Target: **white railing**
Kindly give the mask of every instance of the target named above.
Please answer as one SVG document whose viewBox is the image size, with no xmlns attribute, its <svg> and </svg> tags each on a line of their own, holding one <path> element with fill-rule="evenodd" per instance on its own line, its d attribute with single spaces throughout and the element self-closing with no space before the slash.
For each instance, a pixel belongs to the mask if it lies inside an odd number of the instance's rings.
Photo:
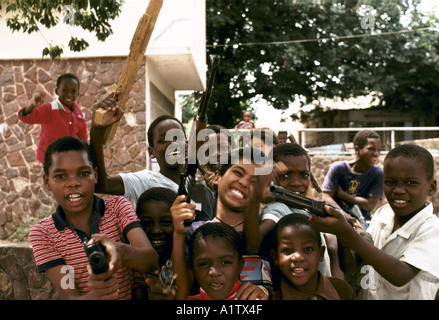
<svg viewBox="0 0 439 320">
<path fill-rule="evenodd" d="M 399 144 L 408 143 L 412 143 L 420 145 L 426 148 L 434 155 L 439 155 L 439 127 L 366 127 L 362 128 L 303 128 L 291 130 L 287 130 L 288 135 L 292 134 L 295 140 L 305 148 L 309 150 L 311 154 L 340 155 L 347 155 L 352 154 L 353 148 L 352 141 L 355 134 L 361 130 L 371 130 L 376 132 L 380 135 L 382 143 L 382 154 L 386 154 L 391 149 Z M 229 129 L 230 133 L 234 138 L 237 143 L 240 136 L 249 131 L 248 129 L 244 130 Z M 270 128 L 277 134 L 278 130 L 275 128 Z"/>
</svg>

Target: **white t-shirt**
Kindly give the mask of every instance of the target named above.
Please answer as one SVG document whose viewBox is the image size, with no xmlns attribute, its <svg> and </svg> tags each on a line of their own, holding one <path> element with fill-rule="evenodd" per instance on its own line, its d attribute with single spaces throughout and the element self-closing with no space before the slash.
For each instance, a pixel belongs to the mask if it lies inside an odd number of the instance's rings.
<svg viewBox="0 0 439 320">
<path fill-rule="evenodd" d="M 163 187 L 171 189 L 177 193 L 179 185 L 159 172 L 153 171 L 146 169 L 140 171 L 129 173 L 119 173 L 123 181 L 124 189 L 125 191 L 124 196 L 135 205 L 138 199 L 143 192 L 154 187 Z M 209 188 L 205 186 L 205 199 L 203 203 L 190 202 L 195 203 L 197 210 L 201 213 L 197 214 L 196 220 L 211 220 L 215 215 L 215 199 L 213 193 Z"/>
<path fill-rule="evenodd" d="M 168 188 L 178 193 L 178 184 L 176 183 L 159 172 L 153 171 L 146 169 L 140 171 L 129 173 L 119 173 L 123 181 L 124 188 L 125 192 L 124 196 L 130 200 L 130 201 L 137 202 L 137 200 L 143 192 L 151 188 L 156 187 L 163 187 Z"/>
<path fill-rule="evenodd" d="M 439 288 L 439 220 L 437 216 L 433 214 L 433 206 L 431 203 L 408 221 L 399 229 L 392 233 L 394 222 L 394 213 L 389 204 L 387 204 L 377 210 L 372 219 L 368 231 L 372 236 L 375 246 L 390 255 L 421 270 L 412 280 L 403 286 L 397 287 L 393 285 L 385 279 L 370 266 L 364 266 L 365 274 L 361 281 L 361 285 L 365 291 L 365 298 L 369 300 L 433 300 Z"/>
</svg>

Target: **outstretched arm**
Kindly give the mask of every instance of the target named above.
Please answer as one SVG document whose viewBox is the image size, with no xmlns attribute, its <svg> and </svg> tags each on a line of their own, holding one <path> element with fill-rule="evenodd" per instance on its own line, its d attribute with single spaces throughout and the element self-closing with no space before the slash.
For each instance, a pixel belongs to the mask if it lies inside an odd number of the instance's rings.
<svg viewBox="0 0 439 320">
<path fill-rule="evenodd" d="M 335 209 L 326 206 L 325 208 L 332 217 L 320 217 L 313 215 L 310 220 L 313 227 L 322 232 L 328 232 L 336 235 L 338 240 L 345 247 L 350 247 L 363 259 L 365 263 L 371 265 L 378 273 L 395 286 L 402 286 L 409 282 L 420 270 L 386 253 L 367 241 L 356 232 L 344 217 L 342 213 Z"/>
<path fill-rule="evenodd" d="M 98 180 L 95 191 L 99 193 L 117 195 L 123 195 L 125 191 L 122 178 L 119 175 L 109 176 L 106 171 L 103 147 L 105 139 L 106 131 L 111 129 L 111 125 L 120 120 L 123 115 L 123 112 L 117 104 L 117 100 L 113 98 L 115 94 L 113 94 L 96 104 L 94 108 L 90 133 L 90 144 L 95 153 L 98 170 Z M 106 125 L 100 126 L 95 123 L 94 118 L 95 118 L 94 113 L 98 108 L 103 108 L 114 111 L 114 115 Z"/>
<path fill-rule="evenodd" d="M 185 195 L 179 195 L 174 202 L 171 208 L 171 212 L 174 226 L 173 241 L 173 246 L 171 256 L 174 272 L 177 276 L 175 281 L 177 289 L 175 299 L 178 300 L 184 300 L 189 295 L 193 280 L 193 276 L 189 271 L 186 264 L 186 259 L 185 244 L 186 234 L 188 230 L 188 227 L 184 226 L 184 220 L 194 220 L 195 216 L 195 204 L 185 202 L 187 198 Z"/>
</svg>

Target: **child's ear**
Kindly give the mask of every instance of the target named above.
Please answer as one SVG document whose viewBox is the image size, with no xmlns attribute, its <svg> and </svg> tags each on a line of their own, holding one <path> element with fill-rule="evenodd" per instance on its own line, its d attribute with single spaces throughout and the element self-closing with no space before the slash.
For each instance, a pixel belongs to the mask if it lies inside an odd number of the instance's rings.
<svg viewBox="0 0 439 320">
<path fill-rule="evenodd" d="M 436 193 L 437 189 L 437 184 L 436 179 L 432 179 L 431 181 L 429 193 L 429 196 L 433 196 Z"/>
<path fill-rule="evenodd" d="M 214 185 L 218 186 L 221 179 L 221 175 L 217 173 L 214 178 L 213 183 Z"/>
<path fill-rule="evenodd" d="M 93 169 L 95 178 L 95 184 L 97 184 L 98 180 L 98 169 L 96 168 Z"/>
<path fill-rule="evenodd" d="M 239 273 L 240 275 L 244 266 L 245 261 L 243 260 L 245 259 L 241 258 L 239 264 L 240 262 L 240 269 Z"/>
<path fill-rule="evenodd" d="M 148 152 L 150 156 L 153 160 L 154 157 L 155 159 L 154 150 L 152 147 L 148 147 Z"/>
<path fill-rule="evenodd" d="M 270 252 L 270 254 L 273 260 L 275 265 L 278 266 L 279 266 L 279 264 L 277 252 L 276 250 L 271 249 Z"/>
<path fill-rule="evenodd" d="M 320 248 L 320 256 L 319 261 L 322 262 L 323 262 L 324 258 L 324 254 L 326 249 L 326 247 L 322 245 Z"/>
<path fill-rule="evenodd" d="M 51 191 L 49 184 L 49 178 L 45 173 L 43 176 L 43 181 L 44 185 L 48 191 Z"/>
</svg>

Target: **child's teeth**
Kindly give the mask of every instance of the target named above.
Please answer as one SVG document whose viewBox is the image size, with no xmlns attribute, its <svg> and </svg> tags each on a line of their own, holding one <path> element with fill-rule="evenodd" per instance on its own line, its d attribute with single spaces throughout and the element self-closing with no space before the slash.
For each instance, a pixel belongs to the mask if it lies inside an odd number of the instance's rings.
<svg viewBox="0 0 439 320">
<path fill-rule="evenodd" d="M 73 195 L 69 195 L 68 198 L 67 196 L 68 200 L 73 201 L 77 201 L 81 199 L 83 197 L 79 194 L 71 194 Z"/>
<path fill-rule="evenodd" d="M 235 189 L 231 189 L 231 192 L 237 196 L 241 198 L 244 198 L 244 195 L 239 191 Z"/>
</svg>

